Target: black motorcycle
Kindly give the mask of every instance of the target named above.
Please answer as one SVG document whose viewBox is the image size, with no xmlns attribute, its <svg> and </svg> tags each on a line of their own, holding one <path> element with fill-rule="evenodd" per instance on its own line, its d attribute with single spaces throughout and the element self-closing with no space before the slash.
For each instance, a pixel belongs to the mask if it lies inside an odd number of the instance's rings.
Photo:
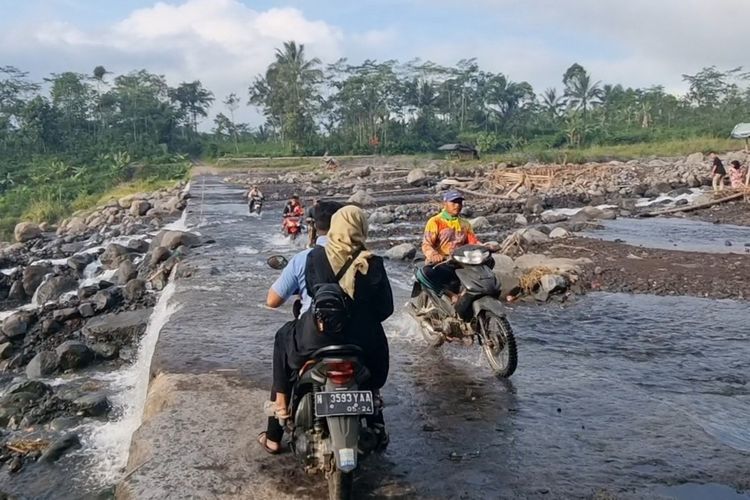
<svg viewBox="0 0 750 500">
<path fill-rule="evenodd" d="M 506 378 L 513 374 L 517 366 L 517 351 L 515 338 L 506 316 L 504 307 L 499 298 L 501 287 L 499 281 L 492 270 L 492 259 L 490 251 L 483 245 L 466 245 L 456 249 L 451 258 L 437 265 L 455 266 L 458 281 L 449 285 L 446 290 L 440 290 L 428 280 L 420 266 L 415 272 L 415 281 L 407 310 L 416 320 L 432 345 L 438 346 L 446 341 L 453 342 L 458 341 L 470 345 L 477 342 L 481 345 L 487 360 L 496 376 Z"/>
<path fill-rule="evenodd" d="M 248 208 L 250 214 L 255 213 L 260 216 L 262 211 L 263 201 L 264 201 L 262 197 L 251 197 L 248 203 Z"/>
<path fill-rule="evenodd" d="M 361 458 L 383 446 L 382 434 L 372 425 L 368 425 L 372 415 L 383 410 L 379 397 L 369 390 L 359 390 L 371 375 L 362 360 L 362 350 L 356 345 L 334 345 L 317 350 L 300 371 L 293 385 L 288 413 L 293 417 L 285 422 L 290 438 L 290 447 L 308 474 L 323 473 L 327 479 L 330 500 L 353 499 L 353 478 Z"/>
</svg>

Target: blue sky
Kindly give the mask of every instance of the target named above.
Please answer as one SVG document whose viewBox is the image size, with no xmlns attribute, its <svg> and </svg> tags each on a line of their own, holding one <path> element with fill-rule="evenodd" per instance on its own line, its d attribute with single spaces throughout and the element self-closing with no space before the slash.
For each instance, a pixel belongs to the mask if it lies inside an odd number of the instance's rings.
<svg viewBox="0 0 750 500">
<path fill-rule="evenodd" d="M 357 63 L 366 58 L 410 60 L 416 57 L 450 65 L 462 58 L 476 57 L 482 69 L 504 73 L 514 80 L 530 82 L 538 93 L 550 86 L 560 86 L 561 74 L 575 61 L 585 66 L 596 80 L 633 86 L 663 85 L 675 94 L 686 90 L 681 75 L 714 64 L 723 69 L 745 64 L 746 51 L 738 40 L 746 36 L 750 20 L 747 0 L 528 0 L 284 0 L 168 0 L 159 4 L 153 0 L 0 0 L 0 65 L 11 64 L 29 71 L 34 78 L 68 70 L 88 73 L 99 63 L 116 73 L 142 68 L 165 75 L 172 84 L 200 78 L 220 98 L 233 91 L 245 96 L 248 84 L 271 60 L 274 48 L 293 38 L 305 44 L 309 52 L 330 63 L 343 56 Z"/>
</svg>

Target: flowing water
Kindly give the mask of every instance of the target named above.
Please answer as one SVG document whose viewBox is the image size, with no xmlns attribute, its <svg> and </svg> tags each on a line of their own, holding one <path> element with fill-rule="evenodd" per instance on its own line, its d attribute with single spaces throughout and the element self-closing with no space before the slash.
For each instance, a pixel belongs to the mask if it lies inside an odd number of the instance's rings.
<svg viewBox="0 0 750 500">
<path fill-rule="evenodd" d="M 617 239 L 621 240 L 628 244 L 652 248 L 672 250 L 717 253 L 750 253 L 750 228 L 746 227 L 723 224 L 719 225 L 701 221 L 677 218 L 661 218 L 645 219 L 619 218 L 619 219 L 600 222 L 605 228 L 584 233 L 585 236 L 611 241 Z"/>
<path fill-rule="evenodd" d="M 406 264 L 388 263 L 398 312 L 385 323 L 391 349 L 391 375 L 384 391 L 391 443 L 386 453 L 365 461 L 357 487 L 364 497 L 475 498 L 587 498 L 602 490 L 621 498 L 700 498 L 702 492 L 713 498 L 750 498 L 736 488 L 747 488 L 750 475 L 750 390 L 747 360 L 750 356 L 747 303 L 690 298 L 594 293 L 565 306 L 514 306 L 508 313 L 519 343 L 519 369 L 509 382 L 492 378 L 478 347 L 445 346 L 437 350 L 427 348 L 417 327 L 402 309 L 411 287 L 411 271 Z M 113 481 L 127 456 L 126 434 L 137 424 L 148 367 L 149 352 L 154 350 L 153 367 L 175 373 L 232 372 L 248 385 L 265 390 L 269 385 L 273 332 L 291 316 L 290 309 L 268 310 L 262 306 L 267 289 L 278 274 L 264 263 L 271 254 L 292 255 L 303 246 L 280 237 L 279 206 L 268 204 L 262 217 L 248 216 L 240 188 L 223 184 L 218 178 L 206 177 L 193 184 L 192 199 L 183 222 L 216 242 L 195 251 L 187 262 L 194 270 L 192 278 L 177 281 L 174 290 L 163 294 L 136 364 L 122 379 L 124 420 L 93 434 L 84 453 L 90 464 L 67 472 L 74 477 L 91 476 Z M 289 454 L 271 459 L 259 472 L 272 478 L 297 465 Z M 323 493 L 320 479 L 295 476 L 297 490 L 316 497 Z"/>
</svg>

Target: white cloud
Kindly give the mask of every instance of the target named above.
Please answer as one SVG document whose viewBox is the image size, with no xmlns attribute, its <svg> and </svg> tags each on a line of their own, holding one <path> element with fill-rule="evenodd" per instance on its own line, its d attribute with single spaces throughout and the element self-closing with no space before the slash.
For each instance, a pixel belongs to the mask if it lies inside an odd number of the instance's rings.
<svg viewBox="0 0 750 500">
<path fill-rule="evenodd" d="M 386 47 L 393 46 L 398 39 L 398 33 L 396 29 L 392 27 L 384 29 L 375 29 L 366 31 L 362 33 L 355 33 L 352 37 L 353 41 L 366 49 L 375 50 L 380 50 Z"/>
<path fill-rule="evenodd" d="M 216 95 L 215 112 L 225 111 L 220 102 L 228 93 L 235 92 L 245 99 L 248 86 L 255 76 L 263 72 L 274 57 L 274 50 L 290 39 L 304 44 L 309 57 L 319 57 L 323 60 L 334 60 L 341 56 L 343 36 L 341 30 L 324 22 L 307 19 L 300 10 L 292 8 L 275 8 L 265 11 L 257 11 L 247 7 L 237 0 L 188 0 L 177 5 L 160 2 L 151 7 L 135 10 L 127 18 L 107 27 L 85 31 L 69 24 L 56 22 L 32 26 L 22 26 L 0 35 L 0 57 L 7 59 L 12 55 L 17 66 L 31 70 L 38 77 L 50 73 L 70 70 L 88 73 L 99 63 L 117 74 L 142 67 L 166 76 L 171 85 L 198 79 Z M 249 109 L 242 107 L 239 116 L 246 118 L 254 115 Z M 28 62 L 42 59 L 44 65 L 40 62 L 28 68 Z"/>
</svg>

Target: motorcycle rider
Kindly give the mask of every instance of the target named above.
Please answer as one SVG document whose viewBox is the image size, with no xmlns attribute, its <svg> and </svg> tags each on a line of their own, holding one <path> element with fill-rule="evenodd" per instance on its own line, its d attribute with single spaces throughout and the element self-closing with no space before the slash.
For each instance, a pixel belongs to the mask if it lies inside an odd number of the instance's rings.
<svg viewBox="0 0 750 500">
<path fill-rule="evenodd" d="M 305 210 L 305 222 L 308 228 L 308 247 L 312 248 L 315 246 L 318 234 L 314 215 L 316 208 L 319 204 L 319 199 L 313 199 L 313 203 Z"/>
<path fill-rule="evenodd" d="M 252 185 L 246 196 L 248 203 L 249 210 L 252 211 L 256 203 L 264 201 L 264 196 L 263 194 L 257 185 Z"/>
<path fill-rule="evenodd" d="M 275 343 L 281 342 L 283 346 L 293 334 L 298 316 L 308 310 L 312 301 L 306 287 L 305 272 L 307 257 L 313 248 L 309 248 L 298 253 L 291 258 L 279 277 L 268 290 L 266 305 L 271 308 L 278 308 L 294 295 L 298 295 L 300 299 L 300 310 L 295 312 L 295 318 L 282 326 L 275 335 Z M 327 233 L 330 227 L 332 215 L 343 206 L 336 202 L 319 202 L 313 212 L 313 216 L 318 232 L 316 245 L 323 247 L 327 244 Z M 258 436 L 258 441 L 268 453 L 278 453 L 283 430 L 278 421 L 275 417 L 268 417 L 267 430 Z M 271 392 L 271 401 L 275 401 L 275 391 Z"/>
<path fill-rule="evenodd" d="M 464 199 L 463 195 L 455 190 L 449 190 L 443 196 L 443 208 L 439 213 L 428 220 L 424 232 L 422 247 L 426 264 L 422 271 L 424 275 L 438 292 L 445 292 L 455 301 L 456 297 L 452 290 L 449 290 L 451 284 L 457 281 L 456 268 L 449 263 L 445 262 L 456 248 L 468 244 L 480 244 L 468 220 L 460 217 Z"/>
<path fill-rule="evenodd" d="M 308 309 L 295 324 L 290 334 L 279 331 L 275 339 L 273 364 L 274 378 L 272 395 L 277 418 L 287 418 L 287 403 L 291 390 L 290 375 L 300 368 L 313 352 L 329 344 L 358 344 L 364 351 L 364 361 L 371 373 L 367 388 L 377 392 L 386 381 L 389 368 L 388 342 L 381 323 L 393 313 L 393 296 L 382 258 L 375 256 L 366 249 L 367 219 L 363 211 L 356 206 L 347 206 L 337 211 L 331 219 L 329 241 L 325 247 L 317 246 L 308 253 L 305 269 L 305 277 L 309 290 L 322 283 L 337 283 L 337 273 L 344 268 L 343 275 L 338 281 L 344 293 L 351 299 L 351 318 L 357 319 L 348 323 L 342 332 L 334 334 L 319 331 L 313 311 Z M 281 433 L 275 435 L 270 418 L 268 430 L 257 437 L 260 444 L 270 453 L 276 453 L 280 448 Z M 381 413 L 371 416 L 381 444 L 386 445 L 387 439 Z"/>
<path fill-rule="evenodd" d="M 285 206 L 283 210 L 283 217 L 302 217 L 304 212 L 303 208 L 300 202 L 300 198 L 298 194 L 293 194 L 288 201 Z"/>
</svg>

